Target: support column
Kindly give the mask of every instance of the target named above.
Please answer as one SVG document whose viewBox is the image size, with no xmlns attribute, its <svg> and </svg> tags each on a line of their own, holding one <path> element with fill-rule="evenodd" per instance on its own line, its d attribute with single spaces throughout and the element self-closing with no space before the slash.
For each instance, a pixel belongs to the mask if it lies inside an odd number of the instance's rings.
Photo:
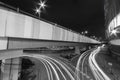
<svg viewBox="0 0 120 80">
<path fill-rule="evenodd" d="M 75 46 L 75 54 L 81 54 L 80 51 L 80 46 Z"/>
<path fill-rule="evenodd" d="M 0 60 L 0 80 L 2 80 L 2 60 Z"/>
<path fill-rule="evenodd" d="M 3 67 L 4 67 L 3 77 L 2 80 L 18 80 L 20 68 L 20 58 L 14 58 L 12 59 L 6 59 Z"/>
</svg>

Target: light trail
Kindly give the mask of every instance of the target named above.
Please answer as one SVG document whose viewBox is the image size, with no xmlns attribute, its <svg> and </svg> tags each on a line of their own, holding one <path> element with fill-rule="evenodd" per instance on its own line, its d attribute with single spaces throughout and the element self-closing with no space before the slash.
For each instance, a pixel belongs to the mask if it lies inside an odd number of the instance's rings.
<svg viewBox="0 0 120 80">
<path fill-rule="evenodd" d="M 95 78 L 95 80 L 111 80 L 102 70 L 97 63 L 95 59 L 97 54 L 98 54 L 101 48 L 99 46 L 97 49 L 93 49 L 85 52 L 81 55 L 80 56 L 77 62 L 76 67 L 72 65 L 63 59 L 62 58 L 49 55 L 37 54 L 25 54 L 14 56 L 9 58 L 9 56 L 7 59 L 19 57 L 30 57 L 35 59 L 39 61 L 44 65 L 46 74 L 47 76 L 47 80 L 94 80 L 90 77 L 92 76 L 89 76 L 85 70 L 85 67 L 88 66 L 89 66 L 89 67 L 91 71 L 91 75 L 92 73 Z M 1 58 L 0 56 L 0 59 L 2 59 L 4 58 Z M 88 65 L 85 64 L 89 63 L 88 64 Z M 5 57 L 4 60 L 5 59 L 6 59 Z M 87 68 L 86 69 L 87 71 Z"/>
<path fill-rule="evenodd" d="M 54 61 L 62 67 L 62 70 L 63 68 L 66 72 L 68 76 L 69 74 L 69 77 L 72 79 L 70 80 L 75 80 L 74 76 L 75 75 L 75 73 L 71 68 L 70 70 L 70 66 L 68 66 L 62 62 L 50 57 L 43 55 L 42 54 L 43 59 L 50 59 Z M 36 58 L 40 58 L 39 54 L 38 56 L 37 54 Z M 71 74 L 72 72 L 74 75 Z M 35 55 L 34 54 L 34 56 L 35 56 Z"/>
<path fill-rule="evenodd" d="M 64 79 L 65 80 L 67 80 L 65 76 L 61 70 L 56 64 L 51 61 L 49 62 L 53 63 L 60 72 Z"/>
<path fill-rule="evenodd" d="M 47 73 L 48 77 L 48 80 L 53 80 L 52 73 L 50 68 L 47 63 L 45 63 L 41 58 L 40 62 L 41 61 L 45 67 L 46 70 L 48 74 Z"/>
<path fill-rule="evenodd" d="M 61 59 L 61 61 L 59 58 L 46 55 L 34 54 L 22 54 L 22 55 L 11 57 L 6 59 L 8 59 L 20 57 L 30 57 L 35 59 L 39 61 L 44 65 L 46 74 L 47 75 L 47 79 L 50 80 L 80 80 L 78 76 L 77 78 L 77 74 L 75 72 L 75 67 L 65 61 Z"/>
<path fill-rule="evenodd" d="M 90 54 L 86 54 L 84 58 L 83 58 L 81 71 L 84 73 L 84 64 L 86 59 L 89 55 Z M 84 76 L 82 74 L 82 80 L 84 80 Z M 86 73 L 86 75 L 87 75 L 87 74 Z"/>
<path fill-rule="evenodd" d="M 43 58 L 40 59 L 42 59 L 48 63 L 54 72 L 54 73 L 56 76 L 55 75 L 56 79 L 56 80 L 60 80 L 60 78 L 55 67 L 53 66 L 55 65 L 53 65 L 47 60 Z"/>
<path fill-rule="evenodd" d="M 91 78 L 85 73 L 84 72 L 84 67 L 85 61 L 90 54 L 90 51 L 92 50 L 89 50 L 83 53 L 82 54 L 79 58 L 77 62 L 76 68 L 76 72 L 80 79 L 81 76 L 81 80 L 87 80 L 85 79 L 84 78 L 85 75 L 87 78 Z M 80 73 L 81 73 L 81 74 L 80 75 Z"/>
<path fill-rule="evenodd" d="M 79 78 L 81 78 L 81 80 L 87 80 L 83 77 L 85 77 L 89 80 L 93 80 L 93 79 L 89 77 L 91 76 L 87 76 L 89 75 L 84 72 L 86 64 L 84 63 L 87 62 L 88 64 L 92 74 L 94 75 L 92 76 L 96 79 L 94 80 L 111 80 L 104 72 L 99 66 L 97 63 L 96 59 L 96 55 L 98 54 L 101 49 L 99 46 L 98 48 L 90 50 L 82 54 L 79 58 L 77 62 L 76 68 L 76 72 Z"/>
<path fill-rule="evenodd" d="M 103 71 L 99 66 L 96 61 L 95 59 L 97 54 L 98 54 L 101 48 L 99 46 L 97 49 L 92 52 L 91 53 L 89 57 L 89 61 L 88 59 L 89 63 L 89 65 L 92 72 L 96 80 L 111 80 Z"/>
</svg>

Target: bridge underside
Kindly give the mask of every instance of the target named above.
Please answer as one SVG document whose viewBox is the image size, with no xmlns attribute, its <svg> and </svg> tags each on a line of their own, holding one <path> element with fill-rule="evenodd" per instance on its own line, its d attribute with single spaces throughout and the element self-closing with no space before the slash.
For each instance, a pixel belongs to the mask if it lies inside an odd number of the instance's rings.
<svg viewBox="0 0 120 80">
<path fill-rule="evenodd" d="M 83 47 L 81 46 L 92 45 L 90 44 L 95 45 L 97 44 L 88 43 L 78 42 L 63 41 L 48 40 L 42 40 L 34 39 L 20 38 L 6 37 L 0 37 L 0 46 L 1 44 L 0 48 L 1 50 L 12 49 L 22 49 L 35 48 L 46 47 L 55 46 L 59 46 L 57 47 L 62 46 L 64 46 L 62 47 L 67 46 L 71 47 L 74 46 L 79 46 Z"/>
</svg>

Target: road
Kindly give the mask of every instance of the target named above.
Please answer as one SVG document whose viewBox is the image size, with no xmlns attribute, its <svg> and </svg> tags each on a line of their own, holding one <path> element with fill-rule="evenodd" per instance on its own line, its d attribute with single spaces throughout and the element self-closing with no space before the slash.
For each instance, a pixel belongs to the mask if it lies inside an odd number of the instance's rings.
<svg viewBox="0 0 120 80">
<path fill-rule="evenodd" d="M 101 68 L 98 64 L 98 61 L 97 63 L 96 59 L 102 48 L 103 47 L 97 47 L 99 48 L 92 49 L 85 52 L 81 55 L 79 55 L 75 57 L 70 61 L 72 62 L 68 62 L 66 59 L 49 54 L 46 55 L 42 54 L 36 54 L 32 53 L 28 54 L 29 53 L 17 55 L 13 54 L 13 58 L 12 56 L 11 58 L 12 55 L 8 56 L 7 57 L 7 58 L 4 57 L 7 55 L 3 54 L 3 57 L 0 57 L 0 59 L 15 58 L 18 57 L 26 57 L 32 60 L 35 64 L 36 65 L 27 70 L 32 71 L 30 75 L 34 75 L 34 76 L 29 78 L 33 78 L 34 77 L 34 80 L 111 80 L 108 76 Z M 70 63 L 74 63 L 73 65 Z M 13 75 L 15 74 L 17 73 L 13 73 Z M 15 80 L 14 78 L 13 80 Z"/>
<path fill-rule="evenodd" d="M 102 60 L 100 59 L 96 61 L 97 56 L 103 48 L 101 46 L 95 49 L 89 50 L 81 55 L 80 57 L 79 55 L 79 59 L 78 57 L 76 68 L 77 74 L 81 80 L 112 80 L 108 77 L 107 73 L 106 75 L 105 73 L 98 64 L 99 60 Z M 74 64 L 74 59 L 73 62 Z"/>
</svg>

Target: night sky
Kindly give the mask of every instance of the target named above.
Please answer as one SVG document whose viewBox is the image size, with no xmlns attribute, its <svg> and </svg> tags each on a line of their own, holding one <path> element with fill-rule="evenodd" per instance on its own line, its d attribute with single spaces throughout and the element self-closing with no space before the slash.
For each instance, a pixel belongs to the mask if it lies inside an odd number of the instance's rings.
<svg viewBox="0 0 120 80">
<path fill-rule="evenodd" d="M 88 36 L 92 36 L 94 35 L 98 37 L 103 37 L 104 39 L 105 33 L 105 29 L 104 22 L 105 24 L 104 15 L 104 0 L 47 0 L 46 6 L 47 4 L 46 10 L 44 10 L 41 14 L 41 18 L 42 18 L 51 22 L 52 22 L 56 23 L 60 25 L 68 28 L 78 32 L 81 33 L 83 31 L 88 30 L 89 33 Z M 20 9 L 30 13 L 37 16 L 35 13 L 36 12 L 32 9 L 35 9 L 37 5 L 37 2 L 39 2 L 39 0 L 0 0 L 0 1 L 15 7 L 19 7 Z"/>
</svg>

